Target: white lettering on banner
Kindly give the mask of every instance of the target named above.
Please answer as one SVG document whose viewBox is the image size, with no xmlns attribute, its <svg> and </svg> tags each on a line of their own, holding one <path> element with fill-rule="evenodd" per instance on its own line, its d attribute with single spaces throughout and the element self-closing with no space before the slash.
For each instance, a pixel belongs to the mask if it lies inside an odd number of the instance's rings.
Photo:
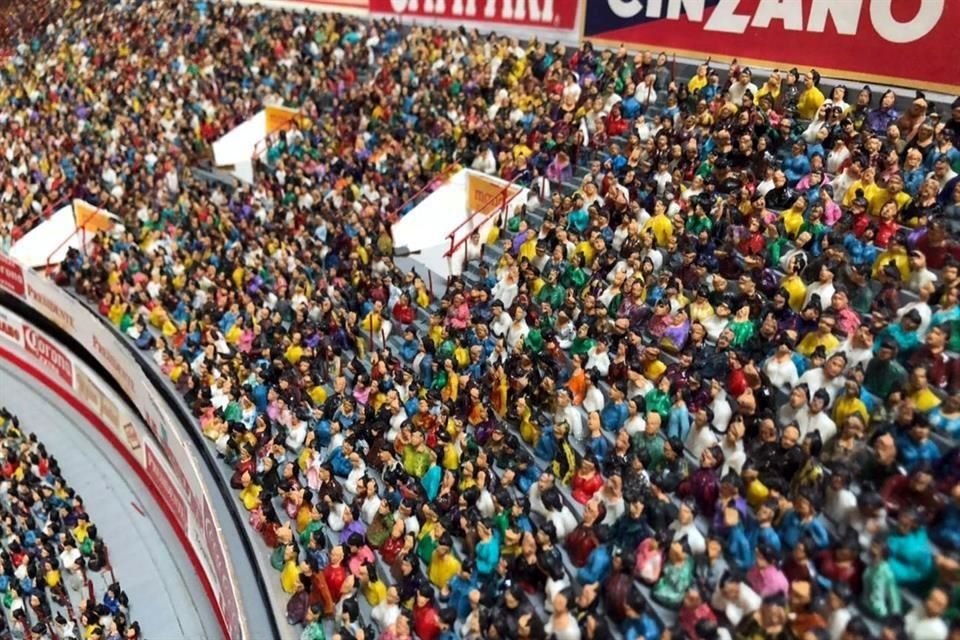
<svg viewBox="0 0 960 640">
<path fill-rule="evenodd" d="M 857 36 L 863 15 L 863 0 L 811 0 L 807 3 L 802 0 L 760 0 L 752 14 L 743 12 L 740 0 L 719 0 L 704 24 L 704 30 L 709 31 L 742 34 L 750 27 L 766 29 L 774 22 L 781 22 L 785 30 L 825 33 L 828 15 L 839 35 Z M 893 0 L 870 0 L 868 15 L 873 27 L 880 36 L 891 43 L 908 43 L 921 39 L 933 30 L 943 14 L 946 0 L 920 0 L 920 5 L 915 15 L 903 23 L 894 17 L 892 11 Z M 704 21 L 707 0 L 607 0 L 610 11 L 619 18 L 629 20 L 643 13 L 647 18 L 677 20 L 681 18 L 697 23 Z M 415 4 L 417 0 L 392 0 L 395 5 Z M 809 5 L 809 12 L 804 25 L 804 4 Z"/>
<path fill-rule="evenodd" d="M 29 281 L 26 288 L 28 300 L 38 303 L 42 308 L 48 312 L 47 317 L 52 321 L 62 328 L 72 332 L 75 324 L 73 316 L 60 307 L 52 298 L 35 288 Z"/>
<path fill-rule="evenodd" d="M 205 500 L 202 482 L 196 479 L 201 476 L 193 463 L 193 456 L 174 429 L 168 430 L 164 425 L 172 423 L 153 392 L 147 392 L 151 409 L 147 414 L 150 427 L 154 432 L 163 450 L 164 457 L 176 482 L 185 498 L 186 504 L 199 530 L 196 535 L 202 534 L 204 515 L 202 505 Z M 197 548 L 206 549 L 201 543 Z M 157 433 L 162 433 L 162 439 Z M 190 472 L 189 477 L 185 469 Z"/>
<path fill-rule="evenodd" d="M 23 268 L 20 264 L 0 252 L 0 288 L 9 291 L 15 295 L 22 297 L 25 292 L 25 284 Z"/>
<path fill-rule="evenodd" d="M 750 16 L 736 13 L 740 0 L 721 0 L 705 24 L 705 30 L 735 33 L 744 33 L 750 22 Z"/>
<path fill-rule="evenodd" d="M 218 565 L 225 560 L 222 556 L 218 558 L 214 552 L 218 547 L 217 541 L 220 537 L 216 521 L 211 506 L 207 500 L 203 500 L 198 506 L 199 514 L 197 521 L 202 528 L 202 539 L 210 554 L 209 558 L 216 573 L 220 573 L 224 567 Z"/>
<path fill-rule="evenodd" d="M 126 372 L 125 368 L 118 360 L 113 351 L 101 342 L 94 333 L 92 339 L 93 347 L 97 354 L 102 356 L 104 366 L 121 387 L 130 399 L 135 399 L 135 388 L 133 377 Z M 115 340 L 111 340 L 112 343 L 116 344 Z"/>
<path fill-rule="evenodd" d="M 230 629 L 231 638 L 242 638 L 242 630 L 233 583 L 233 576 L 224 552 L 221 533 L 211 512 L 205 506 L 208 500 L 198 471 L 193 463 L 193 456 L 174 428 L 168 429 L 166 425 L 172 425 L 171 421 L 159 399 L 152 391 L 146 390 L 143 395 L 147 396 L 144 406 L 150 407 L 144 414 L 155 434 L 162 434 L 163 459 L 169 471 L 162 478 L 167 485 L 165 492 L 174 491 L 177 495 L 176 507 L 185 517 L 188 538 L 192 541 L 218 595 L 218 604 Z M 148 443 L 145 448 L 148 455 L 155 457 L 154 464 L 160 465 L 158 451 Z"/>
<path fill-rule="evenodd" d="M 0 335 L 19 345 L 21 344 L 21 335 L 22 331 L 20 322 L 16 319 L 0 312 Z"/>
<path fill-rule="evenodd" d="M 806 30 L 817 33 L 825 32 L 827 16 L 831 17 L 837 33 L 841 35 L 856 35 L 863 0 L 833 0 L 831 1 L 815 1 L 811 7 Z"/>
<path fill-rule="evenodd" d="M 694 22 L 702 22 L 704 10 L 704 2 L 701 0 L 670 0 L 667 11 L 666 18 L 676 20 L 680 18 L 681 10 L 685 13 L 688 19 Z"/>
<path fill-rule="evenodd" d="M 496 19 L 507 21 L 527 22 L 529 17 L 529 22 L 539 22 L 545 24 L 552 24 L 555 16 L 554 7 L 554 0 L 486 0 L 482 12 L 477 10 L 477 0 L 453 0 L 448 13 L 446 0 L 423 0 L 423 12 L 440 16 L 473 18 Z M 420 9 L 419 0 L 390 0 L 391 7 L 395 13 L 417 13 Z M 498 5 L 500 10 L 498 15 Z"/>
<path fill-rule="evenodd" d="M 641 0 L 608 0 L 608 5 L 611 11 L 618 17 L 624 19 L 630 19 L 640 14 L 643 10 L 644 6 Z"/>
<path fill-rule="evenodd" d="M 892 0 L 873 0 L 870 4 L 870 17 L 875 29 L 880 36 L 891 42 L 898 43 L 906 43 L 915 41 L 921 38 L 931 31 L 940 19 L 944 8 L 944 0 L 921 0 L 921 5 L 915 16 L 906 22 L 899 22 L 892 15 Z"/>
<path fill-rule="evenodd" d="M 222 536 L 218 528 L 209 502 L 205 499 L 203 503 L 203 513 L 202 517 L 204 544 L 210 554 L 210 560 L 218 579 L 218 588 L 222 612 L 229 628 L 230 638 L 238 638 L 240 633 L 239 624 L 239 612 L 236 608 L 237 600 L 233 583 L 230 579 L 229 568 L 222 544 Z"/>
<path fill-rule="evenodd" d="M 204 501 L 202 493 L 194 488 L 191 484 L 186 483 L 186 476 L 182 476 L 182 481 L 185 482 L 185 493 L 186 491 L 190 511 L 197 522 L 203 522 L 203 516 L 202 505 Z M 183 473 L 178 466 L 177 470 L 182 474 Z"/>
<path fill-rule="evenodd" d="M 752 21 L 752 26 L 758 28 L 767 28 L 773 20 L 783 22 L 784 29 L 794 31 L 803 31 L 803 14 L 801 0 L 767 0 L 759 5 Z"/>
<path fill-rule="evenodd" d="M 28 325 L 24 325 L 24 340 L 26 351 L 39 361 L 45 365 L 72 389 L 74 384 L 73 371 L 73 365 L 70 359 L 52 342 Z"/>
</svg>

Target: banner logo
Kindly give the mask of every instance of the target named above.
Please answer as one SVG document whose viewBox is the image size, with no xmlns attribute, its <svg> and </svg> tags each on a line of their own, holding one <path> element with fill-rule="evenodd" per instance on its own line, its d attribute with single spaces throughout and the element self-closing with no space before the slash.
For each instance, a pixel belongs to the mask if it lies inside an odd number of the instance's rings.
<svg viewBox="0 0 960 640">
<path fill-rule="evenodd" d="M 464 21 L 546 27 L 560 29 L 574 29 L 579 11 L 579 0 L 371 0 L 370 10 L 375 13 L 397 14 Z"/>
<path fill-rule="evenodd" d="M 949 60 L 955 57 L 955 27 L 960 21 L 960 2 L 937 0 L 589 0 L 584 23 L 584 38 L 615 46 L 620 44 L 695 58 L 729 60 L 736 58 L 751 65 L 806 69 L 815 68 L 826 75 L 928 88 L 950 94 L 960 90 L 960 78 L 952 65 L 920 65 L 922 60 Z M 922 47 L 905 53 L 899 45 L 905 44 Z M 835 46 L 823 47 L 825 37 Z M 922 55 L 907 55 L 922 50 Z"/>
<path fill-rule="evenodd" d="M 127 422 L 123 425 L 123 429 L 128 445 L 132 451 L 138 450 L 141 446 L 141 441 L 139 435 L 131 422 Z"/>
<path fill-rule="evenodd" d="M 512 199 L 521 191 L 520 187 L 511 186 L 507 189 L 508 182 L 471 171 L 467 173 L 467 209 L 470 214 L 490 214 L 498 209 L 504 202 Z M 484 218 L 478 217 L 478 221 Z"/>
<path fill-rule="evenodd" d="M 863 0 L 812 0 L 804 24 L 804 5 L 799 2 L 783 2 L 779 0 L 761 0 L 751 10 L 750 3 L 742 0 L 607 0 L 609 10 L 618 18 L 626 20 L 637 18 L 678 20 L 683 13 L 690 22 L 704 22 L 704 31 L 712 31 L 744 34 L 748 27 L 765 29 L 775 22 L 780 22 L 786 30 L 823 33 L 829 16 L 839 35 L 854 35 L 858 32 L 863 15 Z M 891 43 L 905 43 L 917 40 L 928 34 L 938 22 L 944 10 L 944 0 L 922 0 L 918 11 L 903 22 L 893 15 L 892 0 L 874 0 L 869 3 L 868 19 L 879 35 Z M 705 19 L 705 8 L 715 8 Z"/>
<path fill-rule="evenodd" d="M 152 447 L 147 446 L 146 451 L 146 472 L 153 481 L 154 485 L 162 496 L 165 502 L 175 514 L 177 522 L 186 524 L 188 515 L 186 505 L 167 473 L 154 453 Z"/>
<path fill-rule="evenodd" d="M 97 414 L 102 416 L 101 405 L 101 401 L 103 397 L 101 393 L 94 383 L 83 371 L 78 369 L 76 373 L 76 387 L 79 395 Z"/>
<path fill-rule="evenodd" d="M 22 266 L 5 255 L 0 252 L 0 288 L 8 291 L 19 297 L 23 297 L 25 293 L 25 282 Z"/>
<path fill-rule="evenodd" d="M 24 325 L 25 350 L 47 367 L 47 373 L 53 373 L 73 389 L 73 364 L 66 355 L 52 342 L 28 325 Z"/>
<path fill-rule="evenodd" d="M 21 344 L 21 325 L 19 321 L 6 315 L 7 314 L 0 313 L 0 334 L 15 343 L 19 345 Z"/>
<path fill-rule="evenodd" d="M 26 286 L 28 299 L 36 303 L 45 310 L 47 317 L 61 328 L 73 332 L 75 323 L 73 316 L 60 307 L 60 305 L 52 298 L 35 288 L 31 283 Z"/>
</svg>

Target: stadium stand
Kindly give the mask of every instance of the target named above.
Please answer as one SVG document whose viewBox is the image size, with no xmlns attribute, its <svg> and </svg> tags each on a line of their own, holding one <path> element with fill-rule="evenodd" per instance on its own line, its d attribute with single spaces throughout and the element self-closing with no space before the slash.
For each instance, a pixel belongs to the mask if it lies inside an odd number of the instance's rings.
<svg viewBox="0 0 960 640">
<path fill-rule="evenodd" d="M 24 80 L 7 132 L 30 124 L 47 137 L 42 145 L 12 142 L 7 160 L 22 170 L 3 202 L 10 241 L 69 194 L 118 214 L 126 231 L 98 234 L 91 252 L 72 251 L 55 276 L 65 288 L 95 307 L 169 378 L 232 473 L 231 482 L 271 555 L 291 623 L 307 638 L 739 638 L 946 638 L 957 630 L 958 419 L 958 259 L 960 101 L 940 112 L 924 97 L 822 86 L 816 70 L 775 72 L 761 82 L 748 68 L 700 69 L 679 78 L 665 56 L 556 46 L 335 16 L 216 4 L 206 7 L 155 1 L 81 5 L 71 31 L 39 40 L 3 73 Z M 531 187 L 525 208 L 478 243 L 465 272 L 434 293 L 428 276 L 396 268 L 390 228 L 434 177 L 459 164 Z M 189 169 L 210 161 L 212 141 L 276 99 L 300 111 L 299 124 L 272 136 L 250 186 Z M 68 60 L 49 96 L 29 93 L 51 71 L 34 62 L 57 50 Z"/>
</svg>

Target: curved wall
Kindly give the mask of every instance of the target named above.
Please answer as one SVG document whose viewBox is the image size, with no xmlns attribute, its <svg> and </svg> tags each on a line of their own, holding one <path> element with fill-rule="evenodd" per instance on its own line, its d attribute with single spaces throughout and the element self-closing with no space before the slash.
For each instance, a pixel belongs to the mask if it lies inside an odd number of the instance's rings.
<svg viewBox="0 0 960 640">
<path fill-rule="evenodd" d="M 104 424 L 107 438 L 156 496 L 204 586 L 212 608 L 216 611 L 224 637 L 232 640 L 282 637 L 276 621 L 284 617 L 276 599 L 270 598 L 264 577 L 267 557 L 254 551 L 245 520 L 224 475 L 226 467 L 218 465 L 199 432 L 199 428 L 169 384 L 135 352 L 131 344 L 86 307 L 56 285 L 0 253 L 0 303 L 23 318 L 8 313 L 0 315 L 0 349 L 19 350 L 27 372 L 58 389 L 83 415 Z M 105 382 L 116 389 L 130 406 L 118 406 L 101 393 Z M 134 410 L 148 427 L 141 433 L 127 417 Z"/>
<path fill-rule="evenodd" d="M 220 638 L 223 634 L 213 604 L 215 597 L 200 568 L 199 560 L 191 557 L 187 550 L 192 548 L 181 529 L 173 527 L 163 502 L 138 470 L 138 465 L 123 455 L 124 447 L 111 426 L 121 414 L 112 408 L 127 406 L 112 388 L 89 369 L 80 375 L 96 384 L 87 388 L 87 398 L 44 373 L 20 343 L 0 337 L 0 402 L 46 445 L 74 490 L 88 498 L 86 506 L 108 547 L 111 570 L 105 573 L 91 573 L 89 585 L 99 594 L 115 574 L 130 597 L 132 618 L 139 621 L 147 638 Z M 0 320 L 8 333 L 22 332 L 22 322 L 5 309 L 0 309 Z M 134 411 L 122 411 L 131 423 L 140 422 Z"/>
</svg>

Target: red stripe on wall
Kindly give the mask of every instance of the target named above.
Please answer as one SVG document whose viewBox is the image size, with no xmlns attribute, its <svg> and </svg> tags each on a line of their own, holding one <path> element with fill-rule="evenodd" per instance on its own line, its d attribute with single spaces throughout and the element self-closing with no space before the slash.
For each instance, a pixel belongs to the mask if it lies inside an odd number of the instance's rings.
<svg viewBox="0 0 960 640">
<path fill-rule="evenodd" d="M 12 363 L 19 369 L 40 382 L 63 400 L 97 429 L 135 472 L 141 481 L 149 490 L 154 500 L 161 508 L 166 519 L 175 533 L 201 582 L 208 601 L 216 613 L 218 622 L 224 638 L 229 640 L 228 628 L 210 581 L 206 574 L 182 524 L 178 522 L 158 491 L 152 483 L 142 467 L 138 464 L 129 451 L 103 421 L 69 391 L 64 389 L 36 367 L 10 351 L 0 347 L 0 358 Z"/>
</svg>

